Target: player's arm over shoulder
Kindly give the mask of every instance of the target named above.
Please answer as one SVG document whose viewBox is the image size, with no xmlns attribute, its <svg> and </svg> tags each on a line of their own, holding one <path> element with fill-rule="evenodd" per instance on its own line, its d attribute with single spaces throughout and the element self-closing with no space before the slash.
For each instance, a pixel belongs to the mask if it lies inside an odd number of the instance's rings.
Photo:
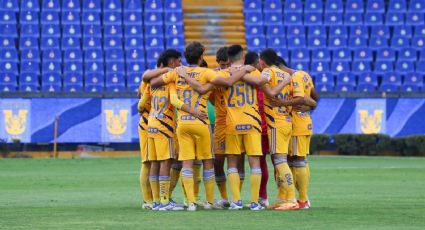
<svg viewBox="0 0 425 230">
<path fill-rule="evenodd" d="M 242 78 L 247 72 L 247 68 L 243 67 L 238 70 L 233 70 L 235 69 L 230 70 L 230 73 L 226 71 L 218 71 L 217 73 L 211 70 L 209 70 L 213 72 L 206 75 L 209 76 L 206 81 L 218 86 L 229 87 Z"/>
<path fill-rule="evenodd" d="M 178 67 L 176 70 L 178 75 L 184 78 L 189 85 L 197 92 L 202 95 L 205 94 L 213 89 L 214 89 L 214 85 L 210 83 L 202 84 L 196 80 L 190 77 L 187 73 L 185 67 Z"/>
<path fill-rule="evenodd" d="M 177 75 L 175 70 L 171 71 L 170 71 L 164 74 L 159 77 L 153 78 L 150 82 L 151 86 L 154 87 L 159 87 L 167 84 L 171 82 L 175 82 L 176 78 Z"/>
</svg>

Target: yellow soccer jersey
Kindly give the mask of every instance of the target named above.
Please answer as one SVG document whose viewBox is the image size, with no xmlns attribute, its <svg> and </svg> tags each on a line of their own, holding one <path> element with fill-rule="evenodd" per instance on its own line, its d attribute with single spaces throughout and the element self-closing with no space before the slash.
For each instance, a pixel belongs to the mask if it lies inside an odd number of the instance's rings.
<svg viewBox="0 0 425 230">
<path fill-rule="evenodd" d="M 269 100 L 266 96 L 264 102 L 264 107 L 266 118 L 267 126 L 275 128 L 277 127 L 290 126 L 292 125 L 291 119 L 290 108 L 282 106 L 280 107 L 272 107 Z M 276 67 L 272 66 L 272 67 L 264 69 L 262 72 L 262 76 L 268 79 L 268 83 L 270 87 L 274 87 L 278 85 L 285 77 L 289 77 L 289 74 Z M 277 98 L 286 99 L 291 98 L 292 91 L 292 87 L 289 85 L 283 88 L 281 92 L 275 97 Z"/>
<path fill-rule="evenodd" d="M 222 88 L 221 87 L 213 90 L 211 97 L 215 108 L 216 119 L 215 124 L 218 125 L 226 125 L 226 116 L 227 112 L 226 109 L 226 105 L 224 97 L 224 88 Z"/>
<path fill-rule="evenodd" d="M 186 82 L 184 78 L 178 76 L 177 72 L 175 70 L 162 75 L 163 80 L 166 84 L 171 83 L 175 83 L 178 97 L 178 99 L 182 101 L 191 108 L 203 110 L 208 114 L 207 104 L 208 98 L 209 100 L 210 93 L 202 95 L 198 93 Z M 196 80 L 202 84 L 212 81 L 218 74 L 213 70 L 201 67 L 186 67 L 186 71 L 188 75 Z M 210 124 L 209 119 L 205 120 L 198 119 L 190 114 L 185 112 L 181 110 L 178 110 L 178 124 Z"/>
<path fill-rule="evenodd" d="M 170 99 L 170 95 L 176 93 L 174 84 L 167 84 L 169 85 L 162 86 L 155 88 L 150 87 L 145 90 L 144 97 L 150 96 L 151 100 L 151 107 L 149 115 L 148 124 L 148 137 L 155 138 L 173 138 L 175 133 L 174 112 L 174 108 L 171 104 Z"/>
<path fill-rule="evenodd" d="M 144 106 L 141 117 L 139 121 L 139 125 L 140 127 L 143 131 L 147 131 L 148 123 L 149 112 L 151 108 L 151 105 L 150 100 L 147 100 Z M 146 89 L 150 88 L 150 84 L 148 83 L 142 82 L 139 87 L 139 94 L 143 96 Z"/>
<path fill-rule="evenodd" d="M 303 71 L 297 71 L 292 75 L 292 79 L 291 84 L 293 88 L 293 97 L 303 97 L 306 95 L 310 96 L 311 91 L 314 87 L 313 82 L 311 76 L 307 73 Z M 312 120 L 309 112 L 304 113 L 300 112 L 292 111 L 293 132 L 293 136 L 312 135 L 313 131 L 311 130 L 313 129 L 312 124 Z"/>
<path fill-rule="evenodd" d="M 258 107 L 257 93 L 257 89 L 253 86 L 246 83 L 240 80 L 232 86 L 225 89 L 224 93 L 224 97 L 227 109 L 226 124 L 226 134 L 238 134 L 261 133 L 261 118 Z M 261 77 L 261 73 L 257 70 L 250 73 L 251 76 Z M 226 71 L 220 71 L 225 76 L 230 77 L 230 73 Z"/>
</svg>

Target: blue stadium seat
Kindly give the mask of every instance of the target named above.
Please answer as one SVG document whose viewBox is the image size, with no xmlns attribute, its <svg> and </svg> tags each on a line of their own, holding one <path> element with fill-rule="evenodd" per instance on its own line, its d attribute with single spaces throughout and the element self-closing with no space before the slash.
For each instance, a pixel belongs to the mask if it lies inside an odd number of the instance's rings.
<svg viewBox="0 0 425 230">
<path fill-rule="evenodd" d="M 329 29 L 329 38 L 337 37 L 348 38 L 348 34 L 347 27 L 342 25 L 336 25 L 334 26 L 330 26 Z"/>
<path fill-rule="evenodd" d="M 384 0 L 369 0 L 367 1 L 366 10 L 367 12 L 371 12 L 384 13 L 385 11 L 385 5 Z"/>
<path fill-rule="evenodd" d="M 314 75 L 325 72 L 329 72 L 330 70 L 329 63 L 325 62 L 312 62 L 311 65 L 311 71 L 312 75 Z"/>
<path fill-rule="evenodd" d="M 261 12 L 262 10 L 262 1 L 260 0 L 247 0 L 245 1 L 244 2 L 244 12 Z"/>
<path fill-rule="evenodd" d="M 169 48 L 173 48 L 179 50 L 184 50 L 185 44 L 185 39 L 182 37 L 168 37 L 166 40 L 166 47 Z"/>
<path fill-rule="evenodd" d="M 39 38 L 40 36 L 40 31 L 39 26 L 34 24 L 21 24 L 20 35 L 21 39 L 23 37 L 30 37 Z M 60 31 L 59 34 L 60 36 Z"/>
<path fill-rule="evenodd" d="M 8 61 L 4 61 L 0 60 L 0 73 L 9 73 L 14 75 L 18 75 L 19 71 L 18 72 L 18 67 L 16 63 Z"/>
<path fill-rule="evenodd" d="M 282 13 L 282 1 L 278 0 L 265 0 L 263 5 L 264 7 L 264 12 L 267 13 L 275 12 Z M 252 10 L 252 7 L 255 5 L 250 4 L 246 6 L 250 7 L 248 8 L 244 8 L 247 9 Z M 260 11 L 261 9 L 261 2 L 260 0 L 258 4 L 257 2 L 255 6 L 259 6 Z M 255 1 L 250 1 L 253 2 Z"/>
<path fill-rule="evenodd" d="M 65 61 L 64 64 L 63 71 L 65 74 L 68 73 L 75 73 L 81 75 L 82 75 L 83 71 L 83 65 L 82 61 Z"/>
<path fill-rule="evenodd" d="M 334 62 L 337 61 L 351 61 L 352 59 L 352 57 L 350 49 L 346 48 L 338 48 L 340 49 L 333 50 L 332 55 L 332 59 Z"/>
<path fill-rule="evenodd" d="M 69 83 L 64 84 L 63 91 L 68 93 L 72 93 L 81 92 L 83 91 L 83 84 L 84 83 L 80 82 L 75 84 Z"/>
<path fill-rule="evenodd" d="M 419 57 L 420 62 L 421 61 L 425 60 L 425 50 L 421 50 L 419 53 L 420 54 Z"/>
<path fill-rule="evenodd" d="M 41 78 L 43 87 L 46 86 L 53 86 L 53 85 L 61 87 L 62 85 L 61 73 L 56 73 L 50 72 L 52 73 L 43 73 Z"/>
<path fill-rule="evenodd" d="M 81 37 L 82 35 L 81 30 L 81 26 L 79 25 L 63 25 L 62 34 L 63 37 Z"/>
<path fill-rule="evenodd" d="M 113 49 L 121 49 L 122 47 L 122 39 L 118 37 L 110 37 L 108 38 L 104 38 L 103 45 L 105 51 Z"/>
<path fill-rule="evenodd" d="M 153 69 L 156 68 L 156 63 L 157 61 L 153 59 L 148 59 L 147 62 L 147 66 L 149 69 Z"/>
<path fill-rule="evenodd" d="M 421 60 L 420 62 L 419 60 L 416 64 L 417 68 L 416 67 L 416 72 L 421 74 L 425 74 L 425 61 Z"/>
<path fill-rule="evenodd" d="M 42 37 L 49 37 L 60 38 L 61 36 L 61 29 L 60 25 L 56 25 L 48 24 L 46 25 L 42 25 L 42 27 L 41 31 Z M 38 39 L 38 36 L 37 37 Z"/>
<path fill-rule="evenodd" d="M 410 0 L 409 5 L 409 12 L 416 12 L 425 13 L 425 5 L 423 1 L 424 0 Z"/>
<path fill-rule="evenodd" d="M 80 49 L 69 49 L 63 52 L 63 56 L 64 64 L 67 62 L 71 61 L 72 62 L 81 62 L 83 61 L 83 57 L 82 52 Z"/>
<path fill-rule="evenodd" d="M 61 11 L 61 7 L 60 0 L 43 0 L 42 3 L 42 11 L 45 12 L 59 12 Z"/>
<path fill-rule="evenodd" d="M 105 12 L 103 15 L 103 24 L 106 25 L 122 25 L 122 14 L 119 12 Z"/>
<path fill-rule="evenodd" d="M 123 23 L 125 25 L 142 25 L 143 21 L 142 14 L 141 12 L 126 12 L 125 14 L 124 12 L 124 16 Z"/>
<path fill-rule="evenodd" d="M 263 25 L 263 16 L 261 12 L 246 12 L 245 15 L 245 25 Z"/>
<path fill-rule="evenodd" d="M 13 39 L 9 37 L 1 37 L 0 35 L 0 48 L 3 49 L 16 49 L 15 44 L 15 43 L 14 39 Z M 34 39 L 32 38 L 26 38 L 29 39 Z"/>
<path fill-rule="evenodd" d="M 0 92 L 15 92 L 17 89 L 17 84 L 12 83 L 4 84 L 0 83 Z"/>
<path fill-rule="evenodd" d="M 329 49 L 314 49 L 316 50 L 312 50 L 312 60 L 315 61 L 329 62 L 331 60 L 330 53 Z"/>
<path fill-rule="evenodd" d="M 295 48 L 305 48 L 306 46 L 306 41 L 305 37 L 292 37 L 294 38 L 289 38 L 287 39 L 288 47 Z"/>
<path fill-rule="evenodd" d="M 89 85 L 99 85 L 103 87 L 105 81 L 105 77 L 103 73 L 95 72 L 91 73 L 87 73 L 85 76 L 85 80 L 86 86 Z"/>
<path fill-rule="evenodd" d="M 163 29 L 162 25 L 146 25 L 145 28 L 145 34 L 147 37 L 152 36 L 163 36 Z"/>
<path fill-rule="evenodd" d="M 307 72 L 309 72 L 310 68 L 309 66 L 310 62 L 303 62 L 299 61 L 301 62 L 293 61 L 291 59 L 291 67 L 297 70 L 303 70 Z"/>
<path fill-rule="evenodd" d="M 346 72 L 350 72 L 350 63 L 346 61 L 336 61 L 338 62 L 333 61 L 331 67 L 331 72 L 335 75 Z"/>
<path fill-rule="evenodd" d="M 404 48 L 400 50 L 399 49 L 398 55 L 398 59 L 396 60 L 403 61 L 416 61 L 417 59 L 417 51 L 413 48 Z"/>
<path fill-rule="evenodd" d="M 124 74 L 116 73 L 109 73 L 111 74 L 106 74 L 106 86 L 108 87 L 110 85 L 124 85 L 125 87 L 125 78 Z"/>
<path fill-rule="evenodd" d="M 304 12 L 313 12 L 322 13 L 323 11 L 323 1 L 319 0 L 306 0 L 305 3 Z"/>
<path fill-rule="evenodd" d="M 165 34 L 170 35 L 168 36 L 180 37 L 184 37 L 184 32 L 183 25 L 166 25 L 165 30 Z"/>
<path fill-rule="evenodd" d="M 286 30 L 284 26 L 282 25 L 271 25 L 266 27 L 266 32 L 267 36 L 284 36 L 286 34 Z M 257 28 L 256 31 L 261 31 L 262 34 L 262 28 Z"/>
<path fill-rule="evenodd" d="M 18 63 L 19 61 L 18 54 L 16 50 L 14 49 L 0 49 L 0 59 L 3 60 Z"/>
<path fill-rule="evenodd" d="M 164 5 L 165 12 L 166 11 L 170 12 L 171 11 L 181 12 L 182 10 L 182 0 L 165 0 Z"/>
<path fill-rule="evenodd" d="M 29 25 L 27 24 L 34 25 L 39 25 L 39 16 L 38 12 L 28 11 L 26 12 L 21 12 L 19 21 L 21 25 Z"/>
<path fill-rule="evenodd" d="M 79 25 L 80 23 L 80 12 L 76 11 L 65 11 L 67 12 L 62 12 L 61 24 L 64 25 Z M 92 19 L 92 21 L 96 20 L 94 15 L 99 15 L 95 13 L 86 13 L 82 15 L 84 16 L 83 24 L 87 22 L 85 22 L 85 20 Z M 97 21 L 97 23 L 100 23 L 100 21 Z M 93 24 L 91 23 L 86 23 L 88 24 Z M 101 19 L 99 18 L 98 18 L 99 20 Z"/>
<path fill-rule="evenodd" d="M 147 47 L 146 50 L 146 56 L 147 62 L 155 61 L 155 64 L 157 59 L 161 53 L 162 51 L 163 53 L 163 49 L 159 48 L 155 48 Z M 139 56 L 139 53 L 138 54 Z M 154 67 L 155 69 L 155 66 Z"/>
<path fill-rule="evenodd" d="M 21 37 L 19 41 L 19 45 L 20 49 L 29 49 L 29 48 L 33 49 L 37 49 L 39 48 L 38 39 L 34 37 Z"/>
<path fill-rule="evenodd" d="M 42 68 L 42 73 L 59 73 L 60 75 L 61 71 L 61 62 L 53 61 L 47 62 L 49 61 L 43 61 Z"/>
<path fill-rule="evenodd" d="M 41 24 L 48 24 L 50 23 L 55 24 L 59 24 L 60 22 L 59 13 L 57 12 L 42 12 L 41 15 L 41 20 L 40 18 Z"/>
<path fill-rule="evenodd" d="M 337 85 L 336 90 L 339 91 L 354 91 L 357 84 L 356 83 L 356 78 L 354 74 L 350 73 L 342 73 L 337 75 L 337 80 L 336 78 Z"/>
<path fill-rule="evenodd" d="M 278 55 L 279 56 L 283 58 L 284 60 L 288 61 L 289 59 L 289 53 L 288 49 L 282 48 L 276 48 L 275 50 Z"/>
<path fill-rule="evenodd" d="M 121 25 L 105 25 L 104 28 L 104 37 L 116 37 L 121 38 L 122 36 L 122 32 L 123 30 Z"/>
<path fill-rule="evenodd" d="M 19 87 L 19 91 L 24 92 L 38 92 L 39 90 L 39 85 L 38 83 L 30 84 L 20 83 Z"/>
<path fill-rule="evenodd" d="M 348 13 L 363 13 L 364 11 L 364 0 L 347 0 L 346 3 L 345 8 L 345 12 Z"/>
<path fill-rule="evenodd" d="M 394 12 L 389 12 L 388 14 L 387 12 L 385 23 L 387 25 L 395 26 L 396 25 L 404 25 L 405 23 L 404 17 L 404 13 Z"/>
<path fill-rule="evenodd" d="M 311 49 L 321 48 L 325 48 L 326 46 L 326 38 L 320 37 L 309 37 L 308 40 L 308 47 Z"/>
<path fill-rule="evenodd" d="M 64 74 L 64 85 L 69 84 L 82 84 L 83 80 L 83 77 L 81 73 L 71 72 L 67 72 L 65 73 Z"/>
<path fill-rule="evenodd" d="M 388 47 L 386 47 L 377 50 L 376 59 L 378 61 L 395 61 L 396 57 L 395 54 L 395 50 L 392 49 Z"/>
<path fill-rule="evenodd" d="M 161 0 L 146 0 L 144 4 L 145 13 L 146 12 L 162 12 L 164 8 Z"/>
<path fill-rule="evenodd" d="M 424 14 L 422 13 L 418 13 L 414 12 L 416 13 L 410 13 L 406 14 L 406 24 L 409 25 L 423 25 L 424 23 Z M 425 3 L 424 4 L 425 6 Z"/>
<path fill-rule="evenodd" d="M 138 92 L 139 88 L 139 85 L 135 84 L 129 84 L 127 87 L 128 92 Z M 127 80 L 130 81 L 131 81 L 131 79 Z"/>
<path fill-rule="evenodd" d="M 343 24 L 343 14 L 341 13 L 333 12 L 329 12 L 331 13 L 326 13 L 324 17 L 324 24 L 327 25 L 339 25 Z"/>
<path fill-rule="evenodd" d="M 326 27 L 322 26 L 309 26 L 308 29 L 308 37 L 318 37 L 327 38 L 327 36 Z"/>
<path fill-rule="evenodd" d="M 415 68 L 414 62 L 412 61 L 400 61 L 396 62 L 396 69 L 395 67 L 396 72 L 403 74 L 406 74 L 410 72 L 414 72 Z"/>
<path fill-rule="evenodd" d="M 124 51 L 121 49 L 113 49 L 105 51 L 105 61 L 108 62 L 124 62 Z"/>
<path fill-rule="evenodd" d="M 388 47 L 388 39 L 384 38 L 376 37 L 372 37 L 369 41 L 369 46 L 372 50 L 376 50 L 381 48 Z"/>
<path fill-rule="evenodd" d="M 125 0 L 123 7 L 123 11 L 126 12 L 139 12 L 139 13 L 143 12 L 143 7 L 141 1 L 142 0 Z"/>
<path fill-rule="evenodd" d="M 97 37 L 102 38 L 102 30 L 100 25 L 84 25 L 83 28 L 83 33 L 84 37 Z"/>
<path fill-rule="evenodd" d="M 18 33 L 17 30 L 16 25 L 12 24 L 0 24 L 0 37 L 2 37 L 6 36 L 16 38 L 18 37 Z"/>
<path fill-rule="evenodd" d="M 347 38 L 343 37 L 333 37 L 328 39 L 328 45 L 329 49 L 336 49 L 343 48 L 347 46 Z"/>
<path fill-rule="evenodd" d="M 407 8 L 407 1 L 405 0 L 389 0 L 388 8 L 388 12 L 405 12 Z"/>
<path fill-rule="evenodd" d="M 418 37 L 414 37 L 412 40 L 412 42 L 411 47 L 412 47 L 418 50 L 423 50 L 425 47 L 425 38 Z"/>
<path fill-rule="evenodd" d="M 145 25 L 162 25 L 163 23 L 163 14 L 160 12 L 145 12 L 144 19 Z"/>
<path fill-rule="evenodd" d="M 373 57 L 372 50 L 365 48 L 360 48 L 362 49 L 358 49 L 354 50 L 354 60 L 365 61 L 373 61 Z"/>
<path fill-rule="evenodd" d="M 61 41 L 62 46 L 62 50 L 75 49 L 79 49 L 81 48 L 80 43 L 81 43 L 79 38 L 67 37 L 69 38 L 62 38 L 62 43 Z"/>
<path fill-rule="evenodd" d="M 121 1 L 119 0 L 104 0 L 103 3 L 103 12 L 121 12 L 122 10 Z"/>
<path fill-rule="evenodd" d="M 126 51 L 126 61 L 129 62 L 144 62 L 145 59 L 144 54 L 144 50 L 142 49 L 131 49 Z"/>
<path fill-rule="evenodd" d="M 381 25 L 384 24 L 384 15 L 382 13 L 376 12 L 367 12 L 364 17 L 364 25 L 371 26 L 377 25 Z"/>
<path fill-rule="evenodd" d="M 327 12 L 337 12 L 342 13 L 344 9 L 342 0 L 328 0 L 326 1 L 325 10 Z"/>
<path fill-rule="evenodd" d="M 364 73 L 360 75 L 359 76 L 358 81 L 358 85 L 357 89 L 358 91 L 367 92 L 375 92 L 378 84 L 377 78 L 376 74 L 372 73 Z"/>
<path fill-rule="evenodd" d="M 58 49 L 50 49 L 48 50 L 44 50 L 42 54 L 42 58 L 43 62 L 46 61 L 51 61 L 62 62 L 62 58 L 61 51 Z"/>
<path fill-rule="evenodd" d="M 333 92 L 334 90 L 334 86 L 329 84 L 316 83 L 316 84 L 315 88 L 320 92 Z"/>
<path fill-rule="evenodd" d="M 82 24 L 85 25 L 100 25 L 101 23 L 100 14 L 96 12 L 90 12 L 86 11 L 88 12 L 83 12 L 82 19 Z"/>
<path fill-rule="evenodd" d="M 415 26 L 414 33 L 414 37 L 425 37 L 425 26 L 423 25 L 419 26 Z"/>
<path fill-rule="evenodd" d="M 384 74 L 388 72 L 392 72 L 394 69 L 394 67 L 393 62 L 389 61 L 376 61 L 375 64 L 375 73 L 380 75 Z"/>
<path fill-rule="evenodd" d="M 335 82 L 334 81 L 334 76 L 329 74 L 330 73 L 322 73 L 316 76 L 315 87 L 321 92 L 330 92 L 334 91 Z"/>
<path fill-rule="evenodd" d="M 313 25 L 322 25 L 323 23 L 323 17 L 322 13 L 305 13 L 304 16 L 304 25 L 310 26 Z"/>
<path fill-rule="evenodd" d="M 143 38 L 143 27 L 140 25 L 125 25 L 124 30 L 124 37 L 138 37 Z"/>
<path fill-rule="evenodd" d="M 57 92 L 61 92 L 62 90 L 62 86 L 60 85 L 47 84 L 43 84 L 41 88 L 41 91 L 46 92 L 54 93 Z"/>
<path fill-rule="evenodd" d="M 35 62 L 39 63 L 40 61 L 40 53 L 38 49 L 23 49 L 25 50 L 20 50 L 20 57 L 21 61 L 26 61 Z"/>
<path fill-rule="evenodd" d="M 369 38 L 369 32 L 368 27 L 364 26 L 351 26 L 350 29 L 350 38 L 359 38 L 357 37 L 364 38 Z"/>
<path fill-rule="evenodd" d="M 284 14 L 284 24 L 287 25 L 303 25 L 303 20 L 302 13 L 290 12 Z"/>
<path fill-rule="evenodd" d="M 76 12 L 80 12 L 81 11 L 81 7 L 80 2 L 79 0 L 63 0 L 62 3 L 62 12 L 72 11 Z"/>
<path fill-rule="evenodd" d="M 84 37 L 83 42 L 83 50 L 94 49 L 102 49 L 102 39 L 99 37 Z"/>
<path fill-rule="evenodd" d="M 287 29 L 287 36 L 288 38 L 299 37 L 305 38 L 305 27 L 303 26 L 298 25 L 294 25 L 292 26 L 288 26 Z"/>
<path fill-rule="evenodd" d="M 16 24 L 17 22 L 17 21 L 16 17 L 14 13 L 10 11 L 0 11 L 0 24 Z"/>
<path fill-rule="evenodd" d="M 370 72 L 371 70 L 371 63 L 368 61 L 356 61 L 352 62 L 352 72 L 356 74 L 360 74 L 366 72 Z"/>
<path fill-rule="evenodd" d="M 83 12 L 91 12 L 100 13 L 102 9 L 101 8 L 100 0 L 87 0 L 83 1 L 83 7 L 82 5 Z"/>
<path fill-rule="evenodd" d="M 102 84 L 92 85 L 90 84 L 85 86 L 84 89 L 85 92 L 95 93 L 98 92 L 102 92 L 104 91 L 104 87 L 103 82 Z"/>
<path fill-rule="evenodd" d="M 301 0 L 286 0 L 285 3 L 284 7 L 285 11 L 284 13 L 286 14 L 290 12 L 295 12 L 302 13 L 303 11 L 303 5 Z"/>
<path fill-rule="evenodd" d="M 371 27 L 371 36 L 373 37 L 377 37 L 389 39 L 391 36 L 389 26 L 387 26 L 380 24 L 382 25 L 376 25 Z"/>
<path fill-rule="evenodd" d="M 127 74 L 141 73 L 139 74 L 142 75 L 142 74 L 145 70 L 145 65 L 144 63 L 134 62 L 129 62 L 129 64 L 128 62 L 126 66 L 127 70 L 126 68 Z"/>
<path fill-rule="evenodd" d="M 264 25 L 268 26 L 271 25 L 282 25 L 283 21 L 283 16 L 281 12 L 270 12 L 268 13 L 264 13 Z"/>
<path fill-rule="evenodd" d="M 310 62 L 310 54 L 308 49 L 304 48 L 300 48 L 298 49 L 293 49 L 291 53 L 291 61 L 294 62 Z"/>
<path fill-rule="evenodd" d="M 144 43 L 143 38 L 139 37 L 127 37 L 125 40 L 125 44 L 124 46 L 126 50 L 131 49 L 143 49 L 144 45 Z"/>
<path fill-rule="evenodd" d="M 399 26 L 394 26 L 393 29 L 393 36 L 401 36 L 412 37 L 413 33 L 412 31 L 412 27 L 410 26 L 403 25 Z"/>
<path fill-rule="evenodd" d="M 405 48 L 410 46 L 409 42 L 409 38 L 403 37 L 392 36 L 394 37 L 391 40 L 391 47 L 396 49 L 400 49 Z"/>
<path fill-rule="evenodd" d="M 361 13 L 357 13 L 357 12 L 355 13 L 346 13 L 344 17 L 344 24 L 347 25 L 363 25 L 363 14 Z"/>
<path fill-rule="evenodd" d="M 382 82 L 380 86 L 380 91 L 391 92 L 398 92 L 401 85 L 401 77 L 399 74 L 395 73 L 387 73 L 382 76 Z"/>
<path fill-rule="evenodd" d="M 104 63 L 101 61 L 87 61 L 83 64 L 85 65 L 85 69 L 84 73 L 86 74 L 91 73 L 98 73 L 103 74 L 104 72 Z"/>
<path fill-rule="evenodd" d="M 0 73 L 0 85 L 4 85 L 9 84 L 16 85 L 17 83 L 17 76 L 9 73 Z"/>
<path fill-rule="evenodd" d="M 39 84 L 39 82 L 38 75 L 34 73 L 28 72 L 23 72 L 25 73 L 21 73 L 19 77 L 19 83 L 22 84 Z"/>
<path fill-rule="evenodd" d="M 404 76 L 404 79 L 402 87 L 402 91 L 407 92 L 415 92 L 421 90 L 422 87 L 423 89 L 423 76 L 416 73 L 409 73 Z"/>
<path fill-rule="evenodd" d="M 262 49 L 266 48 L 266 41 L 264 37 L 254 37 L 247 39 L 247 44 L 249 49 L 253 49 L 257 48 Z"/>
<path fill-rule="evenodd" d="M 182 25 L 183 23 L 183 13 L 181 12 L 165 12 L 164 15 L 164 23 L 167 25 L 175 25 L 177 24 Z"/>
<path fill-rule="evenodd" d="M 156 47 L 163 48 L 164 46 L 164 38 L 160 36 L 156 37 L 147 37 L 145 41 L 145 46 L 148 47 L 148 46 L 151 47 Z"/>
<path fill-rule="evenodd" d="M 4 8 L 5 10 L 3 11 L 14 12 L 16 13 L 19 12 L 19 5 L 17 0 L 4 0 L 2 3 L 2 7 L 6 7 Z"/>
</svg>

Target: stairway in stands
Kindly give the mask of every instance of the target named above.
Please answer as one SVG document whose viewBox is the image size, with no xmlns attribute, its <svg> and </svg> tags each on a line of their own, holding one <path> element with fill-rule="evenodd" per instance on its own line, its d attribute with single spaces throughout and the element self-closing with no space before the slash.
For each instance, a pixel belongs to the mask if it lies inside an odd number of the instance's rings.
<svg viewBox="0 0 425 230">
<path fill-rule="evenodd" d="M 243 1 L 239 0 L 183 0 L 184 25 L 186 44 L 193 41 L 198 41 L 206 46 L 206 53 L 204 57 L 210 68 L 216 67 L 215 54 L 219 48 L 225 45 L 240 44 L 246 49 L 245 31 L 243 9 Z"/>
</svg>

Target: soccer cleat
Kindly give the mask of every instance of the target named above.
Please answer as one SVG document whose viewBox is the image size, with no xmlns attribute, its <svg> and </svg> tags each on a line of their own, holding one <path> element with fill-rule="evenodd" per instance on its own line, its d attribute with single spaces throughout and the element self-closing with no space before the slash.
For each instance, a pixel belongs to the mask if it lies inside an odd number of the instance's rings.
<svg viewBox="0 0 425 230">
<path fill-rule="evenodd" d="M 179 207 L 175 205 L 176 204 L 171 202 L 171 200 L 169 203 L 165 205 L 161 204 L 159 208 L 159 211 L 180 211 L 185 209 L 183 207 Z"/>
<path fill-rule="evenodd" d="M 180 204 L 176 202 L 172 199 L 169 199 L 170 202 L 173 203 L 174 206 L 184 208 L 182 209 L 187 208 L 187 206 L 183 204 Z"/>
<path fill-rule="evenodd" d="M 143 209 L 151 210 L 152 208 L 152 204 L 148 203 L 143 203 L 142 206 Z"/>
<path fill-rule="evenodd" d="M 223 209 L 230 206 L 230 204 L 228 200 L 226 199 L 218 199 L 220 200 L 216 200 L 214 205 L 215 207 L 215 208 L 219 209 Z"/>
<path fill-rule="evenodd" d="M 261 206 L 262 205 L 258 203 L 252 202 L 250 206 L 250 210 L 253 211 L 257 211 L 265 209 L 263 208 L 265 207 Z"/>
<path fill-rule="evenodd" d="M 309 200 L 308 200 L 304 202 L 302 202 L 298 200 L 299 209 L 309 209 L 311 207 L 310 202 Z"/>
<path fill-rule="evenodd" d="M 266 207 L 266 208 L 270 205 L 268 199 L 266 199 L 260 198 L 259 200 L 259 204 L 264 207 Z"/>
<path fill-rule="evenodd" d="M 152 207 L 153 212 L 154 211 L 158 211 L 160 206 L 160 204 L 155 202 L 153 202 Z"/>
<path fill-rule="evenodd" d="M 193 203 L 189 204 L 186 210 L 189 211 L 196 211 L 197 209 L 197 204 L 196 203 Z"/>
<path fill-rule="evenodd" d="M 274 209 L 278 207 L 284 203 L 284 201 L 280 199 L 276 199 L 275 203 L 271 205 L 268 206 L 269 209 Z"/>
<path fill-rule="evenodd" d="M 276 210 L 286 211 L 289 210 L 295 210 L 299 209 L 298 203 L 294 203 L 288 202 L 289 203 L 284 203 L 279 206 L 273 209 Z"/>
<path fill-rule="evenodd" d="M 237 201 L 236 203 L 234 202 L 231 203 L 229 208 L 227 209 L 232 210 L 242 210 L 243 208 L 243 204 L 241 200 Z"/>
</svg>

